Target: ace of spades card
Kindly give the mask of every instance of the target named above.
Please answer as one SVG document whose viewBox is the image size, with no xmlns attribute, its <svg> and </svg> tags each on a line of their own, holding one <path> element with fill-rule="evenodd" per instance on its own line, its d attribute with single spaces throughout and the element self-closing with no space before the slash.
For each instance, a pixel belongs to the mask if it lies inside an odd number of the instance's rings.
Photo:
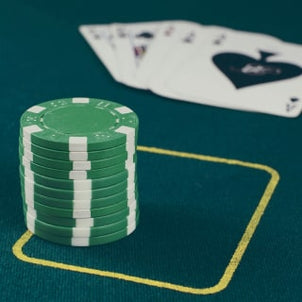
<svg viewBox="0 0 302 302">
<path fill-rule="evenodd" d="M 165 85 L 167 89 L 178 95 L 180 99 L 205 104 L 229 108 L 268 113 L 289 117 L 294 117 L 300 114 L 302 106 L 302 46 L 282 42 L 275 38 L 266 35 L 236 31 L 221 32 L 218 36 L 209 38 L 206 46 L 196 48 L 194 56 L 183 63 L 170 79 L 166 81 Z"/>
</svg>

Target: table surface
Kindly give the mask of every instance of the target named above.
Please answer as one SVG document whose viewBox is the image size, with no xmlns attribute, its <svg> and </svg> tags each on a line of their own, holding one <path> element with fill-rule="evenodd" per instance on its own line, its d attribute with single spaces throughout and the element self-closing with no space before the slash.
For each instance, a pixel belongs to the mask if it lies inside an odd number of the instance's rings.
<svg viewBox="0 0 302 302">
<path fill-rule="evenodd" d="M 9 0 L 0 4 L 0 91 L 2 108 L 0 112 L 1 164 L 0 219 L 1 241 L 0 247 L 1 297 L 3 301 L 258 301 L 301 301 L 302 246 L 301 233 L 302 226 L 301 211 L 302 189 L 300 172 L 302 159 L 300 136 L 302 118 L 289 119 L 267 115 L 228 110 L 166 99 L 146 91 L 136 90 L 115 82 L 76 30 L 80 24 L 185 19 L 205 24 L 214 24 L 244 30 L 268 33 L 291 42 L 302 43 L 300 7 L 289 2 L 261 1 L 246 2 L 238 1 L 152 1 L 145 3 L 138 1 L 36 1 Z M 23 220 L 18 171 L 18 143 L 19 117 L 28 107 L 46 100 L 74 96 L 87 96 L 113 100 L 133 108 L 140 118 L 138 157 L 138 169 L 141 215 L 140 225 L 133 235 L 112 244 L 88 248 L 70 248 L 49 243 L 27 233 Z"/>
</svg>

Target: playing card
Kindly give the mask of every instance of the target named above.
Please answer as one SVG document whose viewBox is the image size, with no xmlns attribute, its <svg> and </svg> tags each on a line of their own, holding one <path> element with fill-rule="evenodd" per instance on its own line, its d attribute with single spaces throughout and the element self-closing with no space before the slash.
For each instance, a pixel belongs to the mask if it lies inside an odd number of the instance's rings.
<svg viewBox="0 0 302 302">
<path fill-rule="evenodd" d="M 196 30 L 196 27 L 200 28 L 202 26 L 193 22 L 178 20 L 173 21 L 169 21 L 161 23 L 153 43 L 149 46 L 148 51 L 145 55 L 136 73 L 136 78 L 147 87 L 149 87 L 149 83 L 152 78 L 159 78 L 163 69 L 163 66 L 166 65 L 166 61 L 170 59 L 170 55 L 176 51 L 177 44 L 181 38 L 186 34 L 192 34 L 192 31 Z"/>
<path fill-rule="evenodd" d="M 162 59 L 159 65 L 159 70 L 153 70 L 153 76 L 149 77 L 148 85 L 149 89 L 158 94 L 172 98 L 177 98 L 179 94 L 175 94 L 172 90 L 168 90 L 165 84 L 165 82 L 171 78 L 176 72 L 180 71 L 179 66 L 180 66 L 194 55 L 197 49 L 200 51 L 207 46 L 207 41 L 211 36 L 211 39 L 219 39 L 222 33 L 232 31 L 223 27 L 211 26 L 203 26 L 193 23 L 181 28 L 184 30 L 179 31 L 172 43 L 169 42 L 170 47 L 167 47 L 168 51 Z M 152 53 L 152 47 L 149 52 Z"/>
<path fill-rule="evenodd" d="M 211 105 L 244 110 L 268 113 L 290 117 L 295 117 L 301 112 L 302 102 L 301 68 L 302 58 L 302 47 L 295 45 L 290 45 L 270 36 L 258 34 L 230 31 L 221 34 L 219 39 L 212 37 L 205 43 L 209 46 L 197 48 L 193 57 L 182 64 L 176 73 L 165 82 L 166 88 L 174 93 L 179 99 Z"/>
<path fill-rule="evenodd" d="M 108 70 L 116 81 L 120 81 L 120 77 L 118 65 L 117 66 L 116 48 L 113 37 L 111 25 L 83 25 L 79 27 L 79 30 L 82 35 Z"/>
<path fill-rule="evenodd" d="M 140 84 L 138 80 L 135 76 L 137 70 L 155 36 L 161 22 L 146 22 L 148 23 L 143 23 L 113 24 L 113 29 L 115 40 L 117 52 L 117 58 L 119 69 L 121 73 L 122 82 L 127 85 L 129 85 L 138 88 L 146 88 Z"/>
</svg>

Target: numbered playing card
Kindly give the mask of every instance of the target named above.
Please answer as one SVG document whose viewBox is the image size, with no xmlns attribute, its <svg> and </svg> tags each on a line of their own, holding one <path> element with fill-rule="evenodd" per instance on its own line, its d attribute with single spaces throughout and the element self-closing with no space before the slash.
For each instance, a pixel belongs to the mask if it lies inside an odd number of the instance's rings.
<svg viewBox="0 0 302 302">
<path fill-rule="evenodd" d="M 138 80 L 135 76 L 136 72 L 140 65 L 143 59 L 147 52 L 150 45 L 154 39 L 160 24 L 160 22 L 149 22 L 147 23 L 114 24 L 113 29 L 115 41 L 117 48 L 117 60 L 121 75 L 122 80 L 124 84 L 139 88 L 145 88 Z"/>
<path fill-rule="evenodd" d="M 116 48 L 115 42 L 113 37 L 112 28 L 110 25 L 83 25 L 78 28 L 80 32 L 99 58 L 103 63 L 116 81 L 120 81 L 120 75 L 118 65 L 117 63 Z"/>
<path fill-rule="evenodd" d="M 148 51 L 145 55 L 136 73 L 136 79 L 145 85 L 145 86 L 150 88 L 150 81 L 160 78 L 165 67 L 167 63 L 175 52 L 179 51 L 178 46 L 180 39 L 186 35 L 192 34 L 192 30 L 193 31 L 202 26 L 193 22 L 183 21 L 167 21 L 160 24 L 158 31 L 155 38 L 153 42 L 148 49 Z"/>
<path fill-rule="evenodd" d="M 302 109 L 302 46 L 283 42 L 276 38 L 267 35 L 238 31 L 216 26 L 206 26 L 189 21 L 173 20 L 169 21 L 103 25 L 84 25 L 79 28 L 81 33 L 115 79 L 120 82 L 133 87 L 151 90 L 157 94 L 175 99 L 234 109 L 268 113 L 288 117 L 295 117 L 299 115 Z"/>
<path fill-rule="evenodd" d="M 230 108 L 269 113 L 289 117 L 295 117 L 301 112 L 302 102 L 301 68 L 302 60 L 302 46 L 286 44 L 272 37 L 264 35 L 231 31 L 221 33 L 218 37 L 210 38 L 207 42 L 207 46 L 196 50 L 194 56 L 183 63 L 174 76 L 166 81 L 165 86 L 181 99 L 199 103 Z"/>
</svg>

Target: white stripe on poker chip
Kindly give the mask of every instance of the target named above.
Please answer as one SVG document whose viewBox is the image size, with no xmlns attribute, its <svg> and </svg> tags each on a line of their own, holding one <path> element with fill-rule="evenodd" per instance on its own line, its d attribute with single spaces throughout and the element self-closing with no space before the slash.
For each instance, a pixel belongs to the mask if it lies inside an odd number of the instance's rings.
<svg viewBox="0 0 302 302">
<path fill-rule="evenodd" d="M 34 173 L 29 169 L 25 167 L 24 168 L 24 176 L 33 181 L 34 181 Z"/>
<path fill-rule="evenodd" d="M 32 208 L 33 216 L 36 217 L 36 211 L 34 208 L 34 183 L 32 182 L 30 183 L 24 183 L 24 200 L 27 205 L 27 206 Z M 29 178 L 32 179 L 34 178 L 34 174 L 31 170 L 32 153 L 28 151 L 28 156 L 30 160 L 28 160 L 23 154 L 22 159 L 22 163 L 24 167 L 24 175 Z M 42 129 L 36 125 L 30 125 L 32 126 L 27 126 L 23 127 L 23 145 L 26 140 L 28 140 L 29 144 L 31 145 L 31 134 L 33 133 L 42 131 Z M 31 151 L 31 147 L 29 148 Z"/>
<path fill-rule="evenodd" d="M 27 221 L 32 221 L 34 224 L 35 222 L 36 217 L 37 219 L 36 212 L 32 211 L 32 208 L 28 208 L 30 209 L 27 209 L 26 217 Z"/>
<path fill-rule="evenodd" d="M 135 165 L 133 161 L 133 157 L 135 153 L 135 129 L 131 127 L 123 126 L 122 126 L 117 129 L 116 128 L 116 132 L 123 133 L 126 135 L 126 149 L 128 156 L 125 162 L 125 167 L 128 172 L 127 185 L 127 191 L 128 205 L 131 201 L 131 197 L 134 199 L 135 203 L 135 208 L 137 203 L 136 198 L 131 196 L 135 196 L 135 187 L 134 183 L 135 179 Z"/>
<path fill-rule="evenodd" d="M 91 170 L 91 162 L 89 161 L 73 161 L 72 166 L 73 164 L 73 170 Z"/>
<path fill-rule="evenodd" d="M 127 171 L 128 169 L 128 175 L 129 183 L 132 184 L 134 183 L 135 179 L 135 167 L 131 168 L 131 167 L 129 164 Z"/>
<path fill-rule="evenodd" d="M 75 97 L 77 98 L 72 98 L 72 103 L 89 103 L 90 99 L 89 101 L 89 98 L 79 97 Z"/>
<path fill-rule="evenodd" d="M 74 189 L 73 198 L 74 202 L 81 200 L 86 200 L 82 203 L 87 206 L 84 208 L 89 214 L 89 216 L 84 216 L 87 217 L 91 216 L 90 206 L 91 207 L 92 192 L 91 187 L 92 189 L 91 180 L 87 180 L 87 170 L 91 169 L 91 161 L 76 161 L 72 160 L 73 164 L 72 167 L 73 167 L 69 174 L 69 178 L 73 180 Z M 83 152 L 85 157 L 88 158 L 87 148 L 88 150 L 87 141 L 87 137 L 69 137 L 69 158 L 72 158 L 71 152 Z M 79 203 L 74 203 L 73 210 L 73 218 L 81 218 L 78 213 L 79 209 L 78 207 Z M 73 99 L 73 102 L 81 103 L 89 102 L 89 99 L 79 98 L 75 98 L 77 99 Z M 84 179 L 88 181 L 80 183 L 76 180 L 82 180 Z M 80 211 L 83 210 L 83 207 L 81 203 Z"/>
<path fill-rule="evenodd" d="M 87 161 L 88 159 L 88 153 L 86 152 L 69 152 L 69 159 L 72 161 Z"/>
<path fill-rule="evenodd" d="M 33 216 L 28 213 L 26 215 L 26 222 L 29 229 L 30 226 L 30 230 L 34 233 L 35 229 L 35 220 L 36 218 L 35 217 L 37 216 Z"/>
<path fill-rule="evenodd" d="M 31 231 L 34 235 L 35 233 L 35 224 L 29 223 L 27 220 L 26 225 L 27 227 L 29 231 Z"/>
<path fill-rule="evenodd" d="M 75 219 L 75 220 L 76 227 L 93 227 L 94 225 L 94 218 L 90 218 L 84 219 L 86 218 L 82 219 L 84 218 L 80 219 Z"/>
<path fill-rule="evenodd" d="M 34 209 L 34 185 L 31 183 L 27 183 L 29 184 L 24 183 L 24 197 L 25 203 L 29 206 L 30 206 Z M 36 210 L 33 211 L 35 211 L 36 214 Z"/>
<path fill-rule="evenodd" d="M 89 246 L 89 238 L 84 238 L 78 237 L 76 238 L 72 238 L 71 243 L 72 246 Z"/>
<path fill-rule="evenodd" d="M 127 225 L 131 225 L 129 224 L 135 223 L 136 219 L 136 210 L 129 210 L 129 215 L 127 217 Z"/>
<path fill-rule="evenodd" d="M 73 197 L 74 195 L 74 199 L 72 200 L 86 200 L 90 201 L 92 197 L 92 192 L 91 190 L 83 191 L 78 191 L 74 190 Z M 89 203 L 90 205 L 90 202 Z"/>
<path fill-rule="evenodd" d="M 134 195 L 131 199 L 129 205 L 128 203 L 129 212 L 128 216 L 131 215 L 131 214 L 134 210 L 135 212 L 137 208 L 137 203 Z"/>
<path fill-rule="evenodd" d="M 34 200 L 34 198 L 30 196 L 33 196 L 34 194 L 34 192 L 28 185 L 27 190 L 28 198 L 25 200 L 26 204 L 34 209 L 34 204 L 33 206 Z M 25 186 L 24 189 L 25 191 Z"/>
<path fill-rule="evenodd" d="M 72 230 L 72 234 L 73 238 L 76 237 L 89 237 L 90 235 L 90 228 L 78 228 L 74 227 Z"/>
<path fill-rule="evenodd" d="M 36 217 L 36 211 L 34 208 L 34 183 L 32 182 L 25 182 L 24 185 L 24 200 L 27 205 L 31 207 L 32 207 L 32 211 L 35 217 Z M 32 152 L 28 151 L 24 148 L 23 147 L 24 154 L 22 157 L 22 163 L 24 167 L 24 173 L 25 177 L 27 177 L 32 180 L 34 179 L 34 174 L 31 170 L 31 163 L 33 159 L 33 155 Z M 30 147 L 27 149 L 31 150 L 31 133 L 39 132 L 43 130 L 42 129 L 35 125 L 24 127 L 23 128 L 23 146 L 27 139 L 29 142 Z"/>
<path fill-rule="evenodd" d="M 133 156 L 135 152 L 135 129 L 131 127 L 125 126 L 120 126 L 119 128 L 115 130 L 116 132 L 125 134 L 126 136 L 126 150 L 128 154 L 128 158 L 127 160 L 131 158 L 133 162 Z"/>
<path fill-rule="evenodd" d="M 24 177 L 24 184 L 25 182 L 32 185 L 32 189 L 33 188 L 35 183 L 34 180 L 30 179 L 26 177 Z"/>
<path fill-rule="evenodd" d="M 73 218 L 91 218 L 91 213 L 90 209 L 88 210 L 75 210 L 74 208 L 73 213 Z"/>
<path fill-rule="evenodd" d="M 33 208 L 28 206 L 26 210 L 27 214 L 32 216 L 32 217 L 36 218 L 36 214 L 37 215 L 34 209 Z"/>
<path fill-rule="evenodd" d="M 74 191 L 78 191 L 91 190 L 92 188 L 92 181 L 91 179 L 88 179 L 84 180 L 80 180 L 82 181 L 76 180 L 74 180 L 73 183 Z"/>
<path fill-rule="evenodd" d="M 115 131 L 119 133 L 122 133 L 126 135 L 126 149 L 128 156 L 126 162 L 128 162 L 130 165 L 130 162 L 133 163 L 133 156 L 135 153 L 135 129 L 131 127 L 123 126 L 122 126 L 115 130 Z"/>
<path fill-rule="evenodd" d="M 32 208 L 36 216 L 36 210 L 34 208 L 34 183 L 32 182 L 24 182 L 24 200 L 26 204 Z"/>
<path fill-rule="evenodd" d="M 30 151 L 31 145 L 31 144 L 28 140 L 23 137 L 23 141 L 22 144 L 23 142 L 23 147 L 29 149 Z"/>
<path fill-rule="evenodd" d="M 123 106 L 121 107 L 115 108 L 115 110 L 122 114 L 126 114 L 134 112 L 129 108 L 125 106 Z"/>
<path fill-rule="evenodd" d="M 83 180 L 87 179 L 87 171 L 70 171 L 69 174 L 69 179 L 76 180 Z"/>
<path fill-rule="evenodd" d="M 129 214 L 128 214 L 129 216 L 131 212 L 136 210 L 136 203 L 135 196 L 132 196 L 130 199 L 130 201 L 127 205 L 129 209 Z"/>
<path fill-rule="evenodd" d="M 22 156 L 22 162 L 23 166 L 29 169 L 31 168 L 30 161 L 24 156 Z"/>
<path fill-rule="evenodd" d="M 84 211 L 82 210 L 90 211 L 91 203 L 91 201 L 89 200 L 73 200 L 73 209 L 76 211 Z"/>
<path fill-rule="evenodd" d="M 27 149 L 24 148 L 23 151 L 23 156 L 29 160 L 29 161 L 33 161 L 33 153 Z"/>
<path fill-rule="evenodd" d="M 30 226 L 31 228 L 31 229 L 35 230 L 35 226 L 36 214 L 32 215 L 33 214 L 30 214 L 27 210 L 26 217 L 27 226 Z"/>
<path fill-rule="evenodd" d="M 31 134 L 37 132 L 43 131 L 44 130 L 39 127 L 40 126 L 35 125 L 31 125 L 29 126 L 25 126 L 22 128 L 23 136 L 26 139 L 31 143 Z"/>
<path fill-rule="evenodd" d="M 78 152 L 87 152 L 87 137 L 75 137 L 71 136 L 70 138 L 69 136 L 69 152 L 75 151 Z"/>
<path fill-rule="evenodd" d="M 134 223 L 127 226 L 127 235 L 130 235 L 136 228 L 136 220 Z"/>
<path fill-rule="evenodd" d="M 29 112 L 36 113 L 40 113 L 42 111 L 46 109 L 47 108 L 37 105 L 36 106 L 32 106 L 32 107 L 26 110 Z"/>
</svg>

